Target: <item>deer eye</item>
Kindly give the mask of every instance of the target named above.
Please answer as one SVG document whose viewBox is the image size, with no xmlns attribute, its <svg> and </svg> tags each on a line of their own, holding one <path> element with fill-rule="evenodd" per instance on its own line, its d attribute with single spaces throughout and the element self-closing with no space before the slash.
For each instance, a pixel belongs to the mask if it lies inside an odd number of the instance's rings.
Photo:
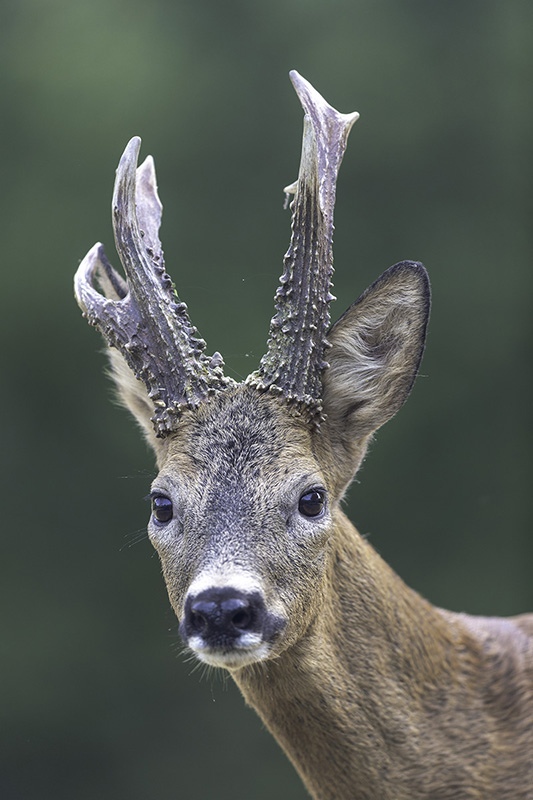
<svg viewBox="0 0 533 800">
<path fill-rule="evenodd" d="M 305 493 L 300 497 L 298 509 L 301 514 L 308 517 L 318 517 L 323 511 L 325 503 L 325 491 L 316 489 Z"/>
<path fill-rule="evenodd" d="M 152 495 L 152 515 L 155 521 L 160 524 L 166 524 L 173 518 L 173 508 L 172 501 L 167 497 L 163 495 Z"/>
</svg>

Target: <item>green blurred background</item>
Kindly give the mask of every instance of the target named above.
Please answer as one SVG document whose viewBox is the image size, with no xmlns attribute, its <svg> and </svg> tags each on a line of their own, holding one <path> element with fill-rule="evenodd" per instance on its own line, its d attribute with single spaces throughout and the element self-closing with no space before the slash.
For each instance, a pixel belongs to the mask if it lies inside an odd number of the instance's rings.
<svg viewBox="0 0 533 800">
<path fill-rule="evenodd" d="M 154 153 L 165 212 L 162 234 L 168 267 L 210 349 L 221 349 L 232 376 L 244 376 L 255 367 L 264 347 L 290 224 L 280 189 L 297 176 L 303 114 L 286 74 L 295 67 L 341 111 L 360 111 L 340 176 L 336 220 L 336 318 L 384 269 L 403 258 L 423 260 L 430 272 L 435 300 L 421 378 L 400 416 L 382 430 L 349 496 L 349 515 L 405 580 L 437 604 L 474 613 L 507 615 L 533 608 L 533 536 L 530 531 L 531 256 L 533 4 L 528 0 L 272 0 L 268 3 L 239 0 L 4 0 L 0 14 L 2 280 L 1 284 L 3 505 L 0 664 L 0 796 L 6 800 L 207 800 L 306 796 L 291 766 L 228 679 L 199 671 L 184 658 L 156 559 L 144 534 L 153 461 L 130 419 L 112 404 L 101 339 L 83 320 L 71 294 L 75 266 L 96 240 L 102 240 L 115 263 L 109 212 L 114 170 L 126 141 L 135 133 L 143 137 L 143 154 Z"/>
</svg>

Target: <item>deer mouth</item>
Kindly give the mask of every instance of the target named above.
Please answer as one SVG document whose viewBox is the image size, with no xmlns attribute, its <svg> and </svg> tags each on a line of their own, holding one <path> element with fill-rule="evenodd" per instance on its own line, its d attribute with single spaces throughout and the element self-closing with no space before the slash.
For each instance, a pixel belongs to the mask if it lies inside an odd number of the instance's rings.
<svg viewBox="0 0 533 800">
<path fill-rule="evenodd" d="M 188 643 L 188 647 L 200 661 L 211 666 L 229 669 L 236 669 L 260 662 L 268 658 L 272 649 L 271 644 L 263 641 L 247 644 L 243 642 L 229 646 L 222 646 L 217 647 L 207 644 L 199 637 L 192 637 Z"/>
</svg>

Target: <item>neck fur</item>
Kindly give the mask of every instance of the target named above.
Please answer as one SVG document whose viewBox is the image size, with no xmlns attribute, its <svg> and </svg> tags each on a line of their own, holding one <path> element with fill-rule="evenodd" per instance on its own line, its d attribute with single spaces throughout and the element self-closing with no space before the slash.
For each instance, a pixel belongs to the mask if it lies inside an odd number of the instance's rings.
<svg viewBox="0 0 533 800">
<path fill-rule="evenodd" d="M 372 799 L 459 798 L 458 794 L 427 793 L 428 782 L 420 772 L 421 760 L 433 758 L 427 750 L 440 745 L 433 729 L 430 743 L 426 731 L 440 725 L 446 738 L 446 717 L 451 713 L 449 697 L 453 695 L 454 677 L 463 669 L 459 663 L 464 630 L 457 629 L 447 614 L 438 610 L 408 588 L 341 515 L 330 563 L 325 608 L 301 641 L 272 661 L 239 670 L 234 677 L 249 704 L 253 706 L 293 762 L 313 797 L 323 800 L 368 800 Z M 471 668 L 480 659 L 474 648 L 468 651 Z M 417 793 L 416 779 L 421 783 Z M 457 718 L 453 721 L 457 733 Z"/>
</svg>

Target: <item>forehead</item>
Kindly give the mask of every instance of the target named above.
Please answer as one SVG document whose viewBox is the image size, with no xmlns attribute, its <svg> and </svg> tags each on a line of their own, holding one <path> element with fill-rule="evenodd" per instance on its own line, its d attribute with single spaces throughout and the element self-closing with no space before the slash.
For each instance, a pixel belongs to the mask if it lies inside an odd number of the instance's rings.
<svg viewBox="0 0 533 800">
<path fill-rule="evenodd" d="M 287 472 L 292 466 L 302 469 L 315 467 L 312 451 L 311 433 L 302 419 L 297 415 L 291 413 L 285 401 L 247 386 L 240 386 L 230 392 L 223 393 L 202 404 L 197 411 L 185 414 L 177 430 L 169 442 L 166 464 L 188 474 L 191 478 L 199 473 L 224 476 L 225 481 L 237 478 L 253 477 L 263 472 L 272 474 Z"/>
</svg>

